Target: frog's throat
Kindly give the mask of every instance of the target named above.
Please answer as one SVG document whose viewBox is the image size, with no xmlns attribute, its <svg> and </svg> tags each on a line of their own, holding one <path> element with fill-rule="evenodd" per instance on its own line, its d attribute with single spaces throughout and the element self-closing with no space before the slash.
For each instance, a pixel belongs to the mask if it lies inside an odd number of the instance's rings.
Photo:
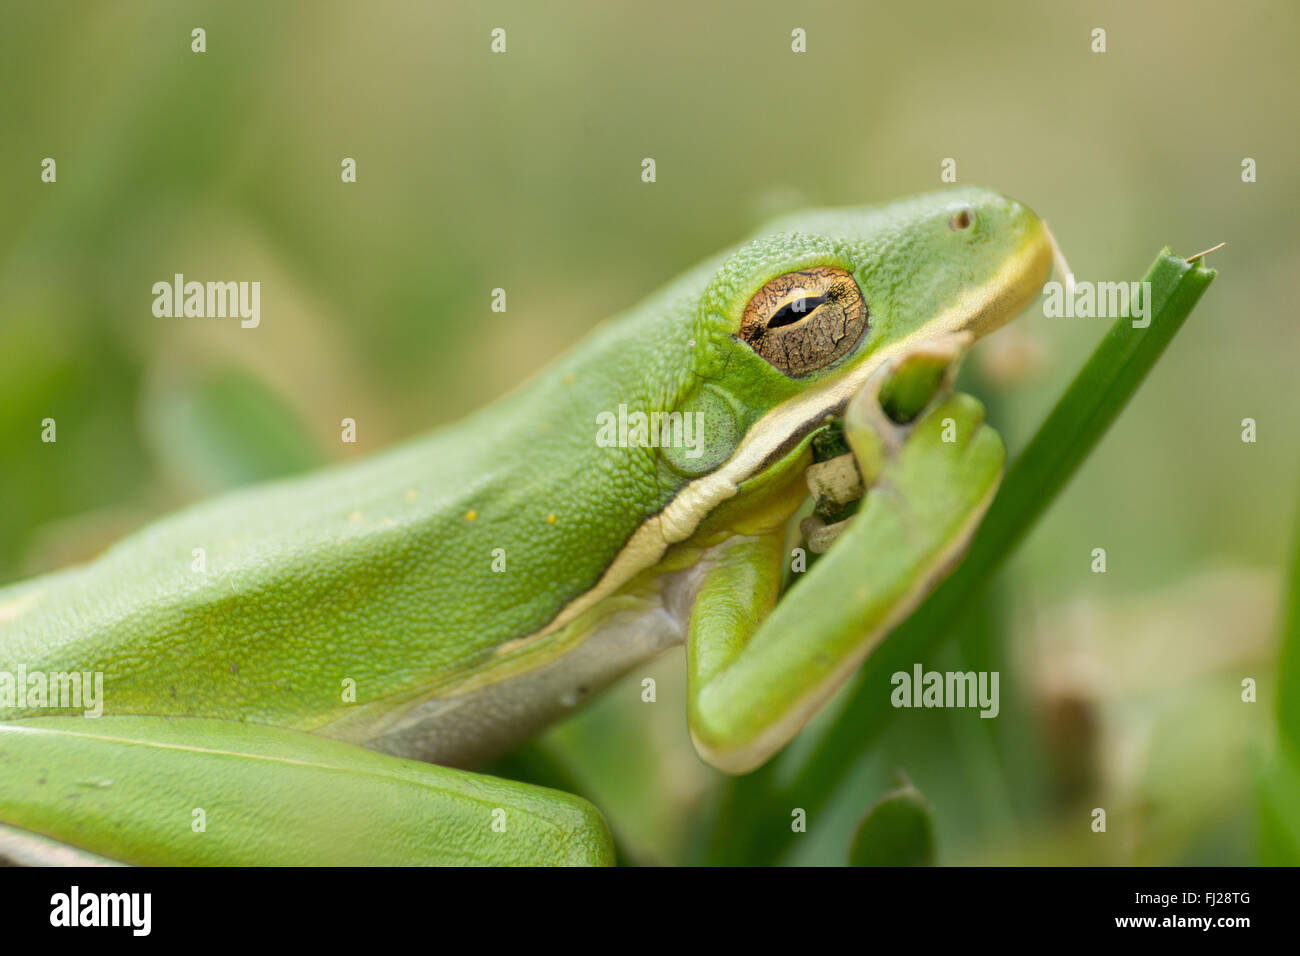
<svg viewBox="0 0 1300 956">
<path fill-rule="evenodd" d="M 1044 224 L 1039 223 L 1019 250 L 1008 258 L 988 282 L 963 292 L 948 308 L 915 332 L 881 348 L 842 375 L 769 411 L 750 429 L 731 457 L 714 471 L 689 483 L 657 514 L 646 520 L 632 535 L 593 587 L 570 602 L 541 630 L 498 647 L 497 655 L 506 654 L 550 635 L 660 561 L 671 545 L 687 540 L 714 509 L 737 494 L 741 484 L 781 459 L 828 416 L 840 416 L 850 399 L 878 367 L 895 355 L 905 354 L 918 343 L 945 334 L 968 331 L 981 338 L 1006 323 L 1037 297 L 1052 268 L 1054 242 Z"/>
</svg>

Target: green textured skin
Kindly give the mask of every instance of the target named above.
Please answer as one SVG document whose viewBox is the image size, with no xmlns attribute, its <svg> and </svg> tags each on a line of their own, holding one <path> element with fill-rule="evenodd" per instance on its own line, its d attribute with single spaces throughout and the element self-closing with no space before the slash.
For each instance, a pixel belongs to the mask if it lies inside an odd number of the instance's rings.
<svg viewBox="0 0 1300 956">
<path fill-rule="evenodd" d="M 251 736 L 237 723 L 207 719 L 109 717 L 34 719 L 0 726 L 0 760 L 11 783 L 4 788 L 6 817 L 23 826 L 110 857 L 145 865 L 368 865 L 420 863 L 428 865 L 608 864 L 613 862 L 613 845 L 599 812 L 584 800 L 561 792 L 389 756 L 308 734 L 265 727 Z"/>
<path fill-rule="evenodd" d="M 325 731 L 363 706 L 381 714 L 422 695 L 447 694 L 481 679 L 506 646 L 535 634 L 596 583 L 647 519 L 660 513 L 694 479 L 720 468 L 759 419 L 870 364 L 884 348 L 916 337 L 975 288 L 991 285 L 1018 256 L 1044 261 L 1045 229 L 1028 209 L 989 190 L 962 188 L 870 208 L 805 212 L 773 223 L 757 238 L 700 266 L 599 330 L 527 385 L 457 425 L 354 464 L 226 495 L 164 519 L 127 538 L 88 565 L 0 590 L 0 670 L 103 672 L 105 714 L 215 719 L 127 723 L 142 740 L 181 734 L 195 746 L 246 754 L 219 765 L 191 754 L 191 778 L 219 783 L 230 772 L 254 795 L 268 763 L 255 755 L 291 731 Z M 779 372 L 735 336 L 745 304 L 772 277 L 816 266 L 840 267 L 854 275 L 870 313 L 868 332 L 853 350 L 825 369 L 795 380 Z M 634 412 L 705 411 L 708 425 L 704 455 L 692 462 L 669 450 L 598 447 L 596 417 L 624 405 Z M 807 424 L 788 453 L 742 485 L 738 497 L 701 518 L 699 553 L 727 537 L 736 521 L 789 492 L 788 474 L 802 460 L 815 426 Z M 23 774 L 37 752 L 18 749 L 0 758 L 19 762 L 0 773 L 0 820 L 54 834 Z M 51 739 L 51 763 L 75 775 L 82 761 L 127 759 L 168 749 L 60 736 Z M 59 711 L 0 707 L 6 736 Z M 105 853 L 107 816 L 68 834 L 69 841 Z M 294 745 L 344 766 L 338 742 L 295 732 Z M 549 792 L 498 781 L 526 807 L 551 801 Z M 973 209 L 976 226 L 962 233 L 948 227 L 953 211 Z M 98 796 L 124 814 L 133 812 L 110 786 Z M 510 573 L 492 571 L 493 549 L 504 549 Z M 1013 289 L 1003 312 L 1019 311 L 1027 290 Z M 780 505 L 764 530 L 775 530 L 794 508 Z M 357 705 L 343 701 L 343 681 L 356 681 Z M 679 563 L 697 555 L 690 540 L 672 554 Z M 357 749 L 356 761 L 404 761 Z M 206 572 L 192 571 L 193 551 L 206 552 Z M 108 718 L 86 722 L 90 734 L 104 733 Z M 276 778 L 317 786 L 282 768 Z"/>
</svg>

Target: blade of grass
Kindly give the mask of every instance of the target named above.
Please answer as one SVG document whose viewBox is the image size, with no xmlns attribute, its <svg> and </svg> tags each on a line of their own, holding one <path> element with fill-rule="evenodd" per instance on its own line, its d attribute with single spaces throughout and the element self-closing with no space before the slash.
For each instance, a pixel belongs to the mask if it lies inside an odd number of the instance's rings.
<svg viewBox="0 0 1300 956">
<path fill-rule="evenodd" d="M 909 782 L 883 797 L 868 810 L 857 829 L 848 853 L 850 866 L 931 866 L 936 858 L 936 840 L 933 808 L 920 792 Z"/>
<path fill-rule="evenodd" d="M 1277 716 L 1280 738 L 1291 760 L 1300 765 L 1300 512 L 1298 512 L 1295 537 L 1288 576 L 1285 582 L 1282 649 L 1279 663 Z"/>
<path fill-rule="evenodd" d="M 1165 249 L 1161 252 L 1143 280 L 1150 283 L 1150 323 L 1136 328 L 1130 318 L 1118 318 L 1008 473 L 962 564 L 868 659 L 849 690 L 847 703 L 789 784 L 777 787 L 771 772 L 733 780 L 719 803 L 734 814 L 743 808 L 743 818 L 730 820 L 731 840 L 710 845 L 710 863 L 753 864 L 780 862 L 793 835 L 785 824 L 789 806 L 804 807 L 810 819 L 831 800 L 839 784 L 884 728 L 890 715 L 890 674 L 909 667 L 947 637 L 955 621 L 970 607 L 975 596 L 1071 478 L 1140 385 L 1216 274 Z"/>
<path fill-rule="evenodd" d="M 1278 745 L 1268 761 L 1257 770 L 1258 828 L 1260 862 L 1264 865 L 1300 866 L 1300 509 L 1297 508 L 1295 530 L 1289 572 L 1284 580 L 1282 645 L 1278 668 L 1277 701 Z"/>
</svg>

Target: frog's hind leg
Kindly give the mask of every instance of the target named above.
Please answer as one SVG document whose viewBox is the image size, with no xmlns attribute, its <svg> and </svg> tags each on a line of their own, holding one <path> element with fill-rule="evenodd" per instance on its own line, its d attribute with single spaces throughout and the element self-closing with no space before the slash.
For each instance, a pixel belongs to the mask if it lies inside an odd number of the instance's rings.
<svg viewBox="0 0 1300 956">
<path fill-rule="evenodd" d="M 99 718 L 45 717 L 0 723 L 0 853 L 15 863 L 51 864 L 117 861 L 150 865 L 467 865 L 612 864 L 612 841 L 600 812 L 584 800 L 562 792 L 390 756 L 306 733 L 250 723 L 202 718 L 104 716 Z"/>
</svg>

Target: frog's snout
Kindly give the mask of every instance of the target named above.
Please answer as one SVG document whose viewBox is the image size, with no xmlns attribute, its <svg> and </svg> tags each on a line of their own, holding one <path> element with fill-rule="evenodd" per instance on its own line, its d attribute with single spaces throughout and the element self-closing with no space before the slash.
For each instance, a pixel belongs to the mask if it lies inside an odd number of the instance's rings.
<svg viewBox="0 0 1300 956">
<path fill-rule="evenodd" d="M 1064 263 L 1054 237 L 1046 223 L 1028 207 L 1013 200 L 1006 200 L 1012 206 L 1013 240 L 1002 264 L 983 301 L 971 310 L 971 319 L 965 327 L 979 337 L 983 337 L 1005 324 L 1034 302 L 1050 276 L 1054 262 Z"/>
</svg>

